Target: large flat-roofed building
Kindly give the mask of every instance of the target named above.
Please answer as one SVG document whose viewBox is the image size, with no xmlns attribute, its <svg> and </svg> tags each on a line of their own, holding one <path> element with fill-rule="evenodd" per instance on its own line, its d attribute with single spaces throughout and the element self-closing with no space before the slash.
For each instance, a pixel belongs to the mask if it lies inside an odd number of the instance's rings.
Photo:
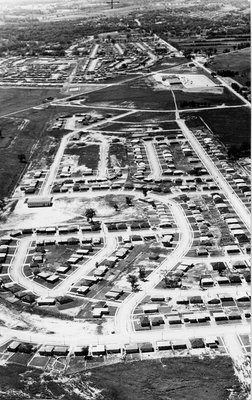
<svg viewBox="0 0 252 400">
<path fill-rule="evenodd" d="M 52 206 L 53 202 L 52 201 L 52 197 L 34 197 L 32 198 L 28 198 L 27 200 L 27 204 L 29 208 L 38 207 L 48 207 Z"/>
</svg>

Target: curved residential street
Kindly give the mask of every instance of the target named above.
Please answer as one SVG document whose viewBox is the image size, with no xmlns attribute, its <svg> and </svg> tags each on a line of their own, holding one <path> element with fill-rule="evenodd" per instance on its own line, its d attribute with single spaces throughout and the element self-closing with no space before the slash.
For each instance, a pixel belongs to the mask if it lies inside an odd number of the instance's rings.
<svg viewBox="0 0 252 400">
<path fill-rule="evenodd" d="M 151 195 L 150 198 L 163 202 L 170 207 L 180 233 L 179 241 L 177 246 L 155 270 L 148 276 L 148 280 L 141 284 L 141 288 L 139 292 L 133 293 L 129 296 L 125 300 L 118 309 L 115 319 L 116 332 L 118 333 L 125 334 L 132 331 L 132 324 L 131 315 L 135 308 L 151 290 L 159 283 L 162 278 L 161 271 L 166 270 L 167 272 L 173 269 L 176 265 L 185 255 L 190 249 L 193 238 L 193 233 L 182 208 L 174 201 L 167 201 L 156 195 Z"/>
<path fill-rule="evenodd" d="M 49 289 L 37 283 L 28 277 L 24 275 L 23 270 L 23 265 L 25 261 L 30 243 L 31 239 L 26 238 L 19 241 L 19 245 L 12 264 L 10 268 L 9 272 L 11 279 L 32 292 L 36 295 L 43 297 L 52 297 L 63 296 L 67 293 L 71 286 L 80 280 L 83 276 L 88 274 L 94 267 L 97 261 L 99 263 L 116 250 L 117 246 L 117 242 L 116 238 L 112 236 L 108 236 L 105 243 L 103 248 L 98 252 L 89 260 L 84 263 L 78 264 L 78 268 L 68 276 L 54 288 Z"/>
</svg>

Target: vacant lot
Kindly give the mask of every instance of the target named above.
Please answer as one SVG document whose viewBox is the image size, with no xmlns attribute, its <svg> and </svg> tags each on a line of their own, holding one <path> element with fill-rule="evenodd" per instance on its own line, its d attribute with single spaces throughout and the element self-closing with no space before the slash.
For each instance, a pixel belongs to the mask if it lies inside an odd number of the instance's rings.
<svg viewBox="0 0 252 400">
<path fill-rule="evenodd" d="M 68 147 L 65 152 L 65 154 L 78 155 L 79 157 L 78 161 L 78 165 L 81 166 L 85 165 L 88 168 L 90 168 L 94 170 L 97 169 L 99 161 L 100 155 L 99 157 L 99 152 L 100 146 L 95 144 L 84 146 L 78 147 L 76 144 L 75 146 L 70 148 Z"/>
<path fill-rule="evenodd" d="M 31 107 L 36 106 L 42 103 L 46 98 L 51 97 L 55 98 L 62 97 L 59 89 L 28 89 L 10 88 L 8 89 L 4 88 L 0 88 L 0 117 L 10 113 L 25 109 Z"/>
<path fill-rule="evenodd" d="M 250 112 L 248 108 L 244 107 L 244 108 L 221 109 L 201 111 L 189 115 L 200 116 L 210 128 L 217 137 L 227 146 L 235 144 L 239 145 L 243 142 L 248 142 L 248 148 L 250 141 L 250 135 L 251 127 Z M 202 126 L 202 122 L 198 119 L 196 120 L 188 121 L 187 123 L 189 127 L 197 127 Z M 185 113 L 182 118 L 188 116 L 188 113 Z"/>
<path fill-rule="evenodd" d="M 122 168 L 126 166 L 128 163 L 128 157 L 126 147 L 124 144 L 120 143 L 112 143 L 110 144 L 109 153 L 109 164 L 113 166 L 118 166 Z"/>
</svg>

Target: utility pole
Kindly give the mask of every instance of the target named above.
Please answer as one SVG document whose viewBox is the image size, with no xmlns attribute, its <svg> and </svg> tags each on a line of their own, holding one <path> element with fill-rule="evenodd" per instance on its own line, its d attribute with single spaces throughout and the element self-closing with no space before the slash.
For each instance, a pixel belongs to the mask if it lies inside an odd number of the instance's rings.
<svg viewBox="0 0 252 400">
<path fill-rule="evenodd" d="M 111 9 L 115 8 L 114 7 L 114 0 L 111 0 Z"/>
</svg>

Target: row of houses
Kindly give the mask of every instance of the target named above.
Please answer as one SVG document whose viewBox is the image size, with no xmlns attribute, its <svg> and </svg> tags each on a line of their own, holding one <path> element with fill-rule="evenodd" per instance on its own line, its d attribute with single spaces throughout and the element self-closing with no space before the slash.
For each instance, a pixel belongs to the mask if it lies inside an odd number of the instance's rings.
<svg viewBox="0 0 252 400">
<path fill-rule="evenodd" d="M 179 313 L 170 314 L 166 315 L 166 321 L 170 327 L 175 325 L 190 324 L 209 323 L 214 322 L 225 321 L 242 320 L 243 317 L 250 320 L 251 314 L 249 310 L 242 313 L 239 311 L 235 311 L 227 313 L 221 309 L 210 312 L 206 311 L 204 312 L 188 312 L 179 314 Z M 151 330 L 151 326 L 159 326 L 165 323 L 164 317 L 159 315 L 154 318 L 152 317 L 140 317 L 140 323 L 142 327 L 147 327 Z M 144 313 L 150 314 L 159 312 L 157 306 L 153 304 L 144 306 L 143 309 Z M 180 303 L 187 303 L 187 300 L 183 300 L 181 299 Z"/>
<path fill-rule="evenodd" d="M 24 228 L 20 230 L 11 232 L 10 237 L 17 237 L 23 235 L 31 235 L 35 234 L 38 236 L 44 236 L 63 235 L 76 234 L 88 232 L 99 231 L 101 230 L 101 225 L 99 221 L 95 221 L 93 224 L 83 223 L 81 226 L 77 225 L 55 226 L 46 227 L 30 228 Z M 89 239 L 95 245 L 99 244 L 101 239 L 99 238 L 84 238 L 80 239 L 77 237 L 70 237 L 61 240 L 59 239 L 52 239 L 50 238 L 41 240 L 37 240 L 37 246 L 52 245 L 57 244 L 55 243 L 62 244 L 70 244 L 74 245 L 89 243 Z"/>
<path fill-rule="evenodd" d="M 39 355 L 49 357 L 61 357 L 72 356 L 90 358 L 97 356 L 104 356 L 112 354 L 122 354 L 147 353 L 156 351 L 179 350 L 208 347 L 209 348 L 218 348 L 219 340 L 217 337 L 208 337 L 204 338 L 193 338 L 189 340 L 169 340 L 157 341 L 155 345 L 151 342 L 139 343 L 129 343 L 124 345 L 116 344 L 108 344 L 106 345 L 100 344 L 88 346 L 89 345 L 71 347 L 63 345 L 43 345 L 39 347 L 26 343 L 15 341 L 12 342 L 8 345 L 7 350 L 14 353 L 18 352 L 33 353 L 38 351 Z"/>
</svg>

